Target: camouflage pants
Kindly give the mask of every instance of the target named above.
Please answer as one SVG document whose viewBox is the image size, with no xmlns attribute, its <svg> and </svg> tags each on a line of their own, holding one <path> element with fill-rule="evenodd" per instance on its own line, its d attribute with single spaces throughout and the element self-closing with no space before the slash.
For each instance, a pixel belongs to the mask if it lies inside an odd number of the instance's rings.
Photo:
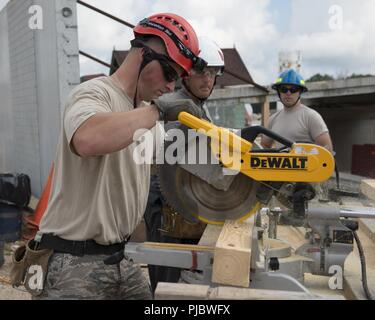
<svg viewBox="0 0 375 320">
<path fill-rule="evenodd" d="M 138 265 L 123 259 L 120 264 L 112 265 L 105 265 L 103 261 L 107 256 L 103 255 L 88 255 L 81 257 L 74 256 L 69 254 L 62 254 L 58 253 L 53 255 L 49 262 L 48 272 L 45 280 L 43 294 L 33 299 L 42 300 L 54 300 L 61 299 L 74 300 L 78 299 L 91 300 L 123 300 L 128 299 L 147 300 L 152 299 L 150 287 L 146 277 Z"/>
</svg>

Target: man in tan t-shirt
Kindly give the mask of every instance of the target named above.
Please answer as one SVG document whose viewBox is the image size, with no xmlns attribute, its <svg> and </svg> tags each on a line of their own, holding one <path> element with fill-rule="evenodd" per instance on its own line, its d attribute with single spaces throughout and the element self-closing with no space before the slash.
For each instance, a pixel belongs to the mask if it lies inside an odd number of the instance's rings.
<svg viewBox="0 0 375 320">
<path fill-rule="evenodd" d="M 149 164 L 137 164 L 133 158 L 133 153 L 137 145 L 133 140 L 134 133 L 141 128 L 152 129 L 158 120 L 175 121 L 180 111 L 187 111 L 198 117 L 202 116 L 201 110 L 191 100 L 180 100 L 169 103 L 157 100 L 162 94 L 173 91 L 178 77 L 189 73 L 192 67 L 197 68 L 204 66 L 204 61 L 198 58 L 199 44 L 194 30 L 186 20 L 174 14 L 156 14 L 140 22 L 134 29 L 135 39 L 131 42 L 132 47 L 122 65 L 112 76 L 98 78 L 82 84 L 75 88 L 68 98 L 63 118 L 50 199 L 36 238 L 40 249 L 54 249 L 40 299 L 151 299 L 151 294 L 148 282 L 141 269 L 123 257 L 124 244 L 142 218 L 146 205 L 149 188 L 150 168 Z M 146 105 L 142 101 L 153 102 Z"/>
<path fill-rule="evenodd" d="M 308 90 L 302 77 L 295 70 L 291 69 L 281 73 L 275 84 L 271 87 L 278 92 L 280 100 L 285 107 L 271 116 L 269 120 L 268 128 L 283 137 L 295 142 L 314 143 L 324 147 L 333 153 L 333 147 L 327 126 L 320 114 L 314 110 L 306 106 L 301 103 L 301 95 Z M 328 200 L 328 186 L 325 182 L 320 184 L 314 184 L 318 199 L 321 200 Z M 270 148 L 274 142 L 271 138 L 263 135 L 261 143 L 264 148 Z M 276 142 L 276 148 L 282 147 L 281 143 Z"/>
<path fill-rule="evenodd" d="M 301 93 L 308 91 L 303 79 L 295 70 L 291 69 L 282 73 L 279 77 L 276 83 L 271 87 L 278 92 L 280 100 L 285 107 L 271 116 L 269 120 L 268 128 L 278 134 L 294 142 L 300 142 L 315 143 L 324 147 L 332 152 L 333 148 L 331 140 L 327 126 L 319 113 L 301 103 Z M 270 148 L 274 141 L 267 136 L 263 136 L 261 143 L 263 147 Z M 282 147 L 278 142 L 276 147 Z"/>
</svg>

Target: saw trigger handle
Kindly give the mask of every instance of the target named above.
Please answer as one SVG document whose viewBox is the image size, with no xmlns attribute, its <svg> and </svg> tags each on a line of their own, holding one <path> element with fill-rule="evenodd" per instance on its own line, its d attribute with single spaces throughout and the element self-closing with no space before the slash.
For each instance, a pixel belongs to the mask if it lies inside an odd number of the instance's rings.
<svg viewBox="0 0 375 320">
<path fill-rule="evenodd" d="M 248 127 L 241 129 L 241 137 L 246 140 L 252 143 L 253 143 L 259 134 L 263 134 L 284 145 L 291 148 L 293 145 L 295 143 L 262 126 L 250 126 L 252 127 Z"/>
</svg>

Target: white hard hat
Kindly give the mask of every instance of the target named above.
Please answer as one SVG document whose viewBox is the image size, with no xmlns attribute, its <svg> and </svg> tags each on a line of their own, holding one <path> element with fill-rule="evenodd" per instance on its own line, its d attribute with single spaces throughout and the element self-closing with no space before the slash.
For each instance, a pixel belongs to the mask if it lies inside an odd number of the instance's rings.
<svg viewBox="0 0 375 320">
<path fill-rule="evenodd" d="M 224 55 L 222 51 L 215 41 L 206 36 L 201 36 L 197 38 L 199 39 L 200 52 L 199 57 L 203 59 L 207 62 L 207 66 L 210 67 L 220 67 L 221 69 L 221 74 L 224 70 L 225 63 L 224 60 Z"/>
</svg>

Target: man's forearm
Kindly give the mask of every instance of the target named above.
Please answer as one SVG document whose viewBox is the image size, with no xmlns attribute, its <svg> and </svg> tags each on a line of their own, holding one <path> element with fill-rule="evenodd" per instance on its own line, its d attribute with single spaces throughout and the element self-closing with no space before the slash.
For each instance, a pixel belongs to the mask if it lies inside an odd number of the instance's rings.
<svg viewBox="0 0 375 320">
<path fill-rule="evenodd" d="M 103 155 L 119 151 L 133 143 L 133 137 L 135 132 L 140 128 L 151 129 L 159 118 L 159 113 L 155 106 L 147 106 L 127 112 L 113 113 L 99 113 L 93 116 L 83 123 L 77 130 L 72 140 L 73 146 L 77 153 L 83 157 Z"/>
<path fill-rule="evenodd" d="M 315 143 L 321 146 L 322 146 L 328 150 L 332 153 L 333 151 L 333 146 L 332 141 L 328 132 L 322 134 L 315 139 Z"/>
</svg>

